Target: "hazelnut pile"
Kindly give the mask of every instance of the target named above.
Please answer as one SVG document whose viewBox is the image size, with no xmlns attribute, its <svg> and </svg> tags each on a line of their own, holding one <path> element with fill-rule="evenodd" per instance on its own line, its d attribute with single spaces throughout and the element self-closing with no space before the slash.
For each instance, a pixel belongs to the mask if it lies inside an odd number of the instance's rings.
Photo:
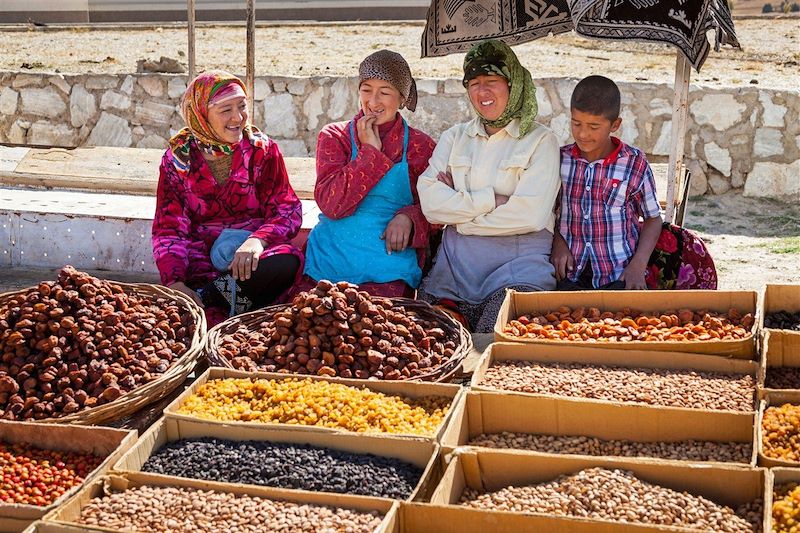
<svg viewBox="0 0 800 533">
<path fill-rule="evenodd" d="M 59 273 L 57 282 L 49 281 L 10 297 L 0 304 L 0 414 L 4 419 L 22 420 L 60 417 L 114 401 L 122 395 L 154 380 L 167 371 L 189 347 L 194 330 L 193 319 L 188 309 L 173 300 L 125 293 L 119 285 L 93 277 L 67 265 Z"/>
<path fill-rule="evenodd" d="M 286 372 L 314 375 L 366 379 L 404 380 L 433 373 L 454 355 L 456 344 L 454 340 L 448 340 L 445 331 L 435 323 L 402 306 L 394 306 L 391 300 L 372 296 L 347 282 L 332 283 L 323 279 L 310 292 L 302 292 L 294 298 L 290 306 L 273 314 L 254 328 L 241 323 L 235 331 L 222 335 L 218 350 L 235 368 L 250 371 Z"/>
<path fill-rule="evenodd" d="M 751 335 L 754 319 L 751 313 L 743 315 L 739 310 L 731 308 L 726 315 L 704 309 L 695 311 L 690 309 L 668 310 L 661 314 L 646 313 L 626 307 L 617 312 L 603 311 L 594 307 L 579 307 L 574 309 L 564 306 L 554 311 L 541 314 L 525 314 L 509 322 L 504 328 L 504 334 L 519 337 L 571 341 L 614 342 L 645 341 L 649 342 L 670 341 L 706 341 L 743 339 Z"/>
</svg>

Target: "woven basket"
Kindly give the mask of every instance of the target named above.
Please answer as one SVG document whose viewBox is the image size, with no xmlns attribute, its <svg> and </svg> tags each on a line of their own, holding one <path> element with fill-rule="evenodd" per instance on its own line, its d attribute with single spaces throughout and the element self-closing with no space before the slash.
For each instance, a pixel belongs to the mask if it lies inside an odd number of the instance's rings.
<svg viewBox="0 0 800 533">
<path fill-rule="evenodd" d="M 140 283 L 120 283 L 111 281 L 120 286 L 126 293 L 155 298 L 162 297 L 177 301 L 191 313 L 193 321 L 194 332 L 187 349 L 166 372 L 156 380 L 124 394 L 112 402 L 60 417 L 32 420 L 41 423 L 55 423 L 100 424 L 110 422 L 130 415 L 149 403 L 154 402 L 169 394 L 184 381 L 202 355 L 203 342 L 207 327 L 204 312 L 195 302 L 181 292 L 159 285 Z M 37 289 L 32 287 L 17 291 L 0 294 L 0 307 L 4 306 L 10 298 Z"/>
<path fill-rule="evenodd" d="M 445 339 L 454 341 L 455 345 L 454 353 L 451 358 L 428 373 L 419 375 L 405 381 L 428 381 L 449 382 L 457 373 L 463 360 L 472 348 L 472 340 L 468 331 L 457 321 L 448 315 L 436 309 L 426 302 L 405 298 L 389 298 L 395 307 L 400 306 L 422 318 L 436 323 L 445 333 Z M 233 369 L 232 363 L 219 352 L 222 337 L 233 332 L 242 324 L 251 329 L 255 329 L 262 322 L 271 318 L 274 314 L 291 306 L 291 304 L 282 304 L 268 307 L 233 317 L 219 324 L 211 329 L 206 338 L 205 352 L 211 366 L 218 366 Z"/>
</svg>

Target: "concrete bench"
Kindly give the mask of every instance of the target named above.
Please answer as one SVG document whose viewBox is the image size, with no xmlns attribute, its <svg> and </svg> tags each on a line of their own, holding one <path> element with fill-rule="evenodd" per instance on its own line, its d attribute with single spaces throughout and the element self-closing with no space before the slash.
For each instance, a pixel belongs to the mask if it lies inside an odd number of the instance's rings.
<svg viewBox="0 0 800 533">
<path fill-rule="evenodd" d="M 161 150 L 105 147 L 71 149 L 0 146 L 0 266 L 58 267 L 68 264 L 84 269 L 152 273 L 157 272 L 152 257 L 151 234 Z M 295 242 L 301 245 L 318 219 L 319 210 L 313 199 L 315 168 L 314 158 L 285 158 L 291 183 L 303 204 L 303 220 L 301 232 Z M 666 195 L 666 165 L 653 165 L 661 204 Z"/>
</svg>

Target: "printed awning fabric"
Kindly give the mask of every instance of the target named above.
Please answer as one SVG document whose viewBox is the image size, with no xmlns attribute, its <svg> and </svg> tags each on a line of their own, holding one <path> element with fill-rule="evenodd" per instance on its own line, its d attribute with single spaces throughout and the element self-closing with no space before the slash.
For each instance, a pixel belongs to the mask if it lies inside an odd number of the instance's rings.
<svg viewBox="0 0 800 533">
<path fill-rule="evenodd" d="M 501 40 L 511 45 L 523 43 L 548 35 L 566 32 L 573 29 L 583 36 L 607 39 L 627 39 L 660 42 L 670 44 L 680 49 L 698 71 L 709 53 L 710 45 L 707 33 L 713 29 L 715 50 L 723 43 L 739 47 L 729 9 L 726 0 L 432 0 L 422 41 L 422 57 L 429 57 L 464 52 L 475 42 L 492 38 Z"/>
</svg>

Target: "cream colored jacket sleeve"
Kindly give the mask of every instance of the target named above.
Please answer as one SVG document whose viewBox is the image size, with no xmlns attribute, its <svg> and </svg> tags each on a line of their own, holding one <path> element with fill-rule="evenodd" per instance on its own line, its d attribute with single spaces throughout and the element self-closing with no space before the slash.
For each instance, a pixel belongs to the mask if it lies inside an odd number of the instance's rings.
<svg viewBox="0 0 800 533">
<path fill-rule="evenodd" d="M 524 234 L 545 229 L 552 232 L 554 228 L 554 214 L 553 209 L 561 186 L 560 171 L 560 153 L 557 139 L 554 133 L 547 128 L 541 127 L 528 134 L 538 137 L 532 140 L 536 145 L 526 166 L 520 171 L 518 184 L 506 203 L 476 217 L 472 221 L 460 223 L 457 228 L 458 232 L 465 235 L 495 236 Z M 527 142 L 524 138 L 516 142 Z"/>
<path fill-rule="evenodd" d="M 495 207 L 494 189 L 489 186 L 472 191 L 464 190 L 456 190 L 438 181 L 437 174 L 448 171 L 448 164 L 454 145 L 455 136 L 460 127 L 456 126 L 445 131 L 437 143 L 427 169 L 420 175 L 417 185 L 422 211 L 426 218 L 433 224 L 459 224 L 471 221 L 480 216 L 486 214 Z"/>
</svg>

